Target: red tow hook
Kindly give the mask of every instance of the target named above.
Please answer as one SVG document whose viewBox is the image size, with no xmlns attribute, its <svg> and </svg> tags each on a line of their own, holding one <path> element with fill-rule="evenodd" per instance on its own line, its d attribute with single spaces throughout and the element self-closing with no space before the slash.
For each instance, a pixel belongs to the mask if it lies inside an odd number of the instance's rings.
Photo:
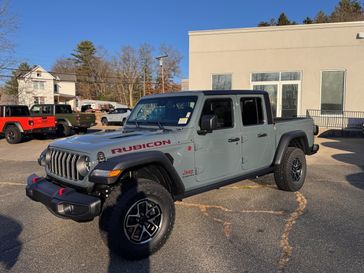
<svg viewBox="0 0 364 273">
<path fill-rule="evenodd" d="M 41 178 L 42 177 L 34 177 L 33 176 L 32 181 L 33 184 L 38 182 Z"/>
<path fill-rule="evenodd" d="M 65 188 L 60 188 L 58 192 L 58 195 L 61 196 L 62 196 L 65 190 Z"/>
</svg>

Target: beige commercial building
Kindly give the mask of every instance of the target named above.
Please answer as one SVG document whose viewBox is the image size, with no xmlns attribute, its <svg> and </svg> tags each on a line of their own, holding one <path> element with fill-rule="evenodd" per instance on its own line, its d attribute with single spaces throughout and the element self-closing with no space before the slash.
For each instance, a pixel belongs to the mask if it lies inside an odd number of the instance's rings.
<svg viewBox="0 0 364 273">
<path fill-rule="evenodd" d="M 306 114 L 307 109 L 318 109 L 322 115 L 335 115 L 340 114 L 344 111 L 364 111 L 364 22 L 358 22 L 265 27 L 199 31 L 189 31 L 189 90 L 201 90 L 256 89 L 268 91 L 272 102 L 274 115 L 281 117 L 286 117 Z"/>
</svg>

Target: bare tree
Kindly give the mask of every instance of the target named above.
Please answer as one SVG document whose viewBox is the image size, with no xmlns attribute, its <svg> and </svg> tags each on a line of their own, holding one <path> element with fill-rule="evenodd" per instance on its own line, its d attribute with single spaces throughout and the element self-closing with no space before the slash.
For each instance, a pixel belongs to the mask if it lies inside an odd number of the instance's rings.
<svg viewBox="0 0 364 273">
<path fill-rule="evenodd" d="M 153 49 L 151 45 L 145 43 L 140 46 L 139 50 L 139 54 L 140 74 L 143 87 L 143 97 L 144 95 L 153 93 L 153 68 L 154 60 L 152 56 Z"/>
<path fill-rule="evenodd" d="M 134 104 L 133 99 L 133 94 L 137 86 L 138 76 L 139 78 L 139 73 L 138 69 L 139 65 L 138 56 L 135 49 L 130 46 L 126 46 L 121 48 L 120 52 L 116 56 L 114 63 L 116 67 L 116 73 L 119 79 L 118 81 L 120 86 L 121 91 L 125 94 L 125 91 L 128 95 L 128 103 L 131 108 Z"/>
<path fill-rule="evenodd" d="M 16 18 L 9 13 L 9 1 L 0 1 L 0 71 L 6 67 L 12 65 L 14 62 L 12 55 L 14 51 L 14 45 L 11 41 L 9 37 L 16 29 Z"/>
<path fill-rule="evenodd" d="M 61 74 L 63 73 L 68 74 L 75 74 L 76 70 L 76 68 L 75 64 L 73 60 L 69 58 L 60 58 L 56 60 L 52 67 L 52 72 L 55 72 Z"/>
</svg>

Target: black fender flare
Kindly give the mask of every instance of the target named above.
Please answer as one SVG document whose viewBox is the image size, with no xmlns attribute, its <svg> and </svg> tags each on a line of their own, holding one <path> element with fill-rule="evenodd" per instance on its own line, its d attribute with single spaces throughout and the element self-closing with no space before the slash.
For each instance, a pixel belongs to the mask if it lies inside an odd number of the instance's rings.
<svg viewBox="0 0 364 273">
<path fill-rule="evenodd" d="M 65 122 L 69 127 L 72 127 L 72 125 L 70 121 L 68 119 L 64 118 L 58 118 L 56 121 L 57 124 L 61 122 Z"/>
<path fill-rule="evenodd" d="M 309 148 L 307 136 L 304 131 L 298 130 L 294 131 L 288 132 L 282 135 L 278 145 L 277 148 L 274 159 L 273 165 L 280 165 L 283 157 L 283 155 L 288 146 L 291 141 L 291 140 L 296 139 L 298 138 L 301 142 L 302 147 L 305 154 L 309 154 Z"/>
<path fill-rule="evenodd" d="M 185 193 L 185 188 L 183 183 L 180 177 L 175 169 L 171 160 L 167 155 L 160 151 L 146 151 L 144 152 L 140 152 L 122 155 L 111 158 L 103 162 L 98 163 L 94 169 L 90 174 L 89 181 L 98 184 L 106 184 L 110 185 L 115 183 L 129 170 L 135 168 L 140 167 L 151 164 L 158 164 L 164 167 L 170 177 L 172 192 L 173 195 L 179 195 Z M 109 178 L 93 175 L 94 170 L 103 170 L 107 171 L 116 170 L 118 169 L 123 171 L 118 177 Z"/>
<path fill-rule="evenodd" d="M 20 123 L 18 122 L 8 122 L 4 124 L 3 129 L 3 133 L 4 133 L 7 126 L 16 126 L 22 134 L 23 132 L 24 134 L 24 131 Z"/>
</svg>

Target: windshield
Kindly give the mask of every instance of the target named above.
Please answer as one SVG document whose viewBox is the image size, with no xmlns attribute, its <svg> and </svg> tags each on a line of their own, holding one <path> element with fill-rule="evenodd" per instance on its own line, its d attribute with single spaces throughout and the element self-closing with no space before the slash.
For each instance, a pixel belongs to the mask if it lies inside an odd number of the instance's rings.
<svg viewBox="0 0 364 273">
<path fill-rule="evenodd" d="M 128 120 L 127 124 L 147 124 L 173 126 L 183 126 L 187 125 L 192 115 L 197 100 L 197 96 L 172 96 L 170 97 L 163 97 L 159 98 L 143 99 L 136 105 L 131 114 Z"/>
</svg>

